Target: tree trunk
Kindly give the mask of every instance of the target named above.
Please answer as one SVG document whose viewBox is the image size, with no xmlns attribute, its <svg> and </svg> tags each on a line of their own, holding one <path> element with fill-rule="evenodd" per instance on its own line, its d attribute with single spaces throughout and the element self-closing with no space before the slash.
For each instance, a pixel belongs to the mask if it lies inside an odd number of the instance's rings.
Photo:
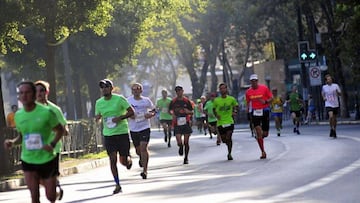
<svg viewBox="0 0 360 203">
<path fill-rule="evenodd" d="M 3 144 L 5 139 L 4 128 L 5 125 L 6 127 L 6 122 L 4 108 L 3 109 L 4 105 L 2 90 L 2 79 L 0 74 L 0 106 L 3 108 L 0 108 L 0 150 L 0 175 L 3 175 L 7 173 L 9 169 L 9 155 L 8 151 L 6 151 Z"/>
</svg>

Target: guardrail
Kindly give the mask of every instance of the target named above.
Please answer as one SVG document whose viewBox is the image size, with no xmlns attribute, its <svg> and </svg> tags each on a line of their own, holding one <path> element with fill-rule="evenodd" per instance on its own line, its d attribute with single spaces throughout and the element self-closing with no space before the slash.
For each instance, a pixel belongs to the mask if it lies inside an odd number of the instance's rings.
<svg viewBox="0 0 360 203">
<path fill-rule="evenodd" d="M 96 123 L 93 119 L 89 120 L 73 121 L 68 121 L 69 135 L 62 138 L 63 143 L 61 155 L 61 158 L 66 157 L 71 157 L 75 158 L 81 155 L 92 153 L 97 153 L 101 151 L 103 147 L 103 139 L 101 131 L 101 125 Z M 8 163 L 9 169 L 8 174 L 20 169 L 20 165 L 21 145 L 14 147 L 8 151 L 9 155 Z M 5 139 L 14 138 L 20 134 L 13 128 L 4 128 Z"/>
</svg>

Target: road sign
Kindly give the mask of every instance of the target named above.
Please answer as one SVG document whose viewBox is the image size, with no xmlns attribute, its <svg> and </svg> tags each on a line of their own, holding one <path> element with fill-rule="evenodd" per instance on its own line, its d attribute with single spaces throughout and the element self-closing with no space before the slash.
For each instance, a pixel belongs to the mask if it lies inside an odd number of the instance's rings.
<svg viewBox="0 0 360 203">
<path fill-rule="evenodd" d="M 321 71 L 319 66 L 312 66 L 314 67 L 309 67 L 309 71 L 310 85 L 313 86 L 318 86 L 322 84 L 321 81 Z"/>
</svg>

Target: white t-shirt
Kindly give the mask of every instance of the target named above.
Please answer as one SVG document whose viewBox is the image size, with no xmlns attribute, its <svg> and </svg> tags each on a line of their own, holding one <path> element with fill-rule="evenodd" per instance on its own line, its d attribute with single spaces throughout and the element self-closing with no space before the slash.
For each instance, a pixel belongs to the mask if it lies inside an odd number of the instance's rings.
<svg viewBox="0 0 360 203">
<path fill-rule="evenodd" d="M 322 89 L 322 93 L 326 99 L 325 103 L 325 107 L 330 107 L 334 108 L 339 107 L 339 99 L 337 93 L 337 92 L 341 93 L 341 91 L 339 87 L 336 83 L 331 83 L 333 84 L 327 85 L 329 84 L 323 85 Z"/>
<path fill-rule="evenodd" d="M 154 105 L 151 100 L 147 97 L 143 97 L 142 95 L 140 100 L 137 100 L 132 96 L 127 98 L 127 99 L 130 104 L 134 109 L 135 113 L 135 119 L 129 118 L 128 121 L 130 131 L 137 132 L 150 128 L 150 119 L 145 119 L 145 114 L 149 113 L 149 111 L 155 108 Z"/>
</svg>

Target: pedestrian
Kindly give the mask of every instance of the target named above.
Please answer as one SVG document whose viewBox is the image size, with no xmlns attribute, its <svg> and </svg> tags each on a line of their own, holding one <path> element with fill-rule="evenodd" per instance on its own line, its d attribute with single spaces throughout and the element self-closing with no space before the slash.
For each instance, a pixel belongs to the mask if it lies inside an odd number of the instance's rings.
<svg viewBox="0 0 360 203">
<path fill-rule="evenodd" d="M 221 83 L 218 87 L 219 87 L 220 96 L 219 96 L 214 99 L 213 106 L 213 110 L 215 115 L 217 119 L 217 129 L 223 143 L 227 144 L 227 152 L 228 150 L 227 159 L 229 160 L 233 160 L 232 154 L 232 136 L 234 128 L 234 119 L 237 115 L 238 109 L 238 103 L 236 99 L 228 94 L 228 89 L 226 84 L 225 83 Z"/>
<path fill-rule="evenodd" d="M 282 123 L 283 107 L 284 102 L 282 98 L 278 95 L 278 91 L 276 87 L 272 89 L 273 99 L 271 103 L 271 112 L 275 122 L 275 127 L 277 131 L 277 136 L 280 136 L 282 127 Z"/>
<path fill-rule="evenodd" d="M 50 87 L 49 83 L 45 81 L 39 80 L 34 83 L 36 87 L 36 99 L 37 103 L 47 106 L 53 111 L 61 124 L 64 127 L 65 131 L 64 135 L 67 136 L 69 133 L 67 125 L 67 122 L 62 111 L 60 107 L 48 100 L 49 89 Z M 60 156 L 62 145 L 62 140 L 59 140 L 56 145 L 54 151 L 56 152 L 57 166 L 56 164 L 57 172 L 57 176 L 58 178 L 60 174 L 59 165 L 60 160 Z M 59 190 L 57 193 L 57 200 L 61 200 L 63 196 L 63 189 L 62 189 L 59 181 L 57 177 L 57 179 L 56 185 Z M 54 132 L 52 136 L 55 136 Z"/>
<path fill-rule="evenodd" d="M 289 107 L 293 123 L 294 127 L 293 132 L 298 134 L 299 136 L 300 132 L 299 129 L 301 117 L 301 111 L 303 104 L 303 100 L 302 95 L 299 94 L 296 85 L 294 85 L 293 84 L 291 93 L 288 95 L 286 100 L 287 100 Z"/>
<path fill-rule="evenodd" d="M 160 122 L 161 126 L 162 124 L 164 135 L 164 140 L 168 145 L 168 147 L 171 147 L 171 140 L 172 120 L 172 116 L 169 112 L 169 106 L 171 102 L 171 98 L 169 96 L 168 98 L 168 93 L 166 89 L 163 89 L 161 93 L 162 93 L 162 98 L 158 99 L 156 103 L 156 107 L 158 112 L 160 112 L 159 118 Z"/>
<path fill-rule="evenodd" d="M 246 92 L 246 98 L 248 106 L 247 105 L 247 110 L 251 115 L 251 121 L 256 133 L 256 137 L 261 153 L 260 159 L 266 159 L 267 155 L 264 148 L 264 138 L 268 136 L 269 132 L 269 125 L 270 103 L 272 102 L 273 96 L 271 92 L 268 87 L 262 84 L 258 84 L 258 75 L 253 73 L 250 77 L 250 81 L 251 85 Z"/>
<path fill-rule="evenodd" d="M 194 114 L 196 122 L 197 129 L 199 133 L 200 133 L 204 132 L 202 131 L 204 127 L 203 106 L 202 101 L 201 103 L 201 99 L 197 99 L 196 102 L 196 104 L 194 108 Z"/>
<path fill-rule="evenodd" d="M 130 149 L 129 130 L 127 118 L 128 118 L 134 115 L 134 111 L 133 109 L 124 96 L 112 93 L 113 87 L 113 82 L 108 79 L 104 79 L 99 82 L 99 86 L 101 90 L 103 96 L 96 101 L 95 108 L 95 117 L 98 122 L 101 118 L 103 124 L 103 128 L 104 144 L 108 155 L 110 160 L 110 168 L 116 185 L 113 194 L 118 193 L 122 191 L 118 174 L 117 163 L 117 153 L 119 153 L 120 157 L 119 159 L 121 164 L 130 170 L 132 166 L 132 161 L 130 155 Z"/>
<path fill-rule="evenodd" d="M 21 164 L 27 186 L 31 194 L 31 203 L 40 202 L 40 193 L 39 189 L 41 181 L 44 187 L 47 199 L 51 202 L 56 202 L 56 191 L 57 167 L 58 161 L 54 150 L 56 145 L 63 135 L 65 131 L 63 125 L 61 124 L 53 111 L 47 107 L 39 104 L 35 102 L 36 98 L 36 88 L 34 83 L 30 81 L 24 81 L 18 84 L 18 97 L 23 106 L 24 107 L 16 112 L 15 117 L 16 128 L 21 135 L 13 139 L 6 139 L 4 143 L 6 149 L 10 149 L 13 145 L 21 143 Z M 55 136 L 53 135 L 53 131 L 55 132 Z"/>
<path fill-rule="evenodd" d="M 11 112 L 7 114 L 6 120 L 7 122 L 7 126 L 11 128 L 15 128 L 16 127 L 15 124 L 14 118 L 15 114 L 18 109 L 18 106 L 14 104 L 14 105 L 11 106 Z"/>
<path fill-rule="evenodd" d="M 190 148 L 189 141 L 192 131 L 191 125 L 191 121 L 193 113 L 193 107 L 189 99 L 183 95 L 184 91 L 181 86 L 176 86 L 175 90 L 177 97 L 173 98 L 169 106 L 169 110 L 173 117 L 174 135 L 176 136 L 177 144 L 179 148 L 178 152 L 181 157 L 184 153 L 184 147 L 185 151 L 184 164 L 188 164 L 188 157 Z"/>
<path fill-rule="evenodd" d="M 217 93 L 210 93 L 209 96 L 210 96 L 209 98 L 206 102 L 204 108 L 204 112 L 206 115 L 207 125 L 208 123 L 209 129 L 210 139 L 214 138 L 213 137 L 212 134 L 216 135 L 216 136 L 218 135 L 217 131 L 216 122 L 217 124 L 217 119 L 214 113 L 213 106 L 213 102 L 217 95 L 215 94 Z M 221 140 L 219 135 L 216 144 L 219 145 L 220 145 Z"/>
<path fill-rule="evenodd" d="M 151 131 L 150 126 L 151 126 L 150 122 L 150 118 L 154 117 L 156 113 L 155 108 L 152 101 L 148 97 L 142 96 L 143 86 L 139 83 L 134 83 L 131 87 L 132 93 L 134 95 L 128 98 L 127 99 L 129 103 L 133 108 L 135 114 L 128 119 L 131 138 L 132 138 L 133 144 L 136 150 L 136 153 L 139 157 L 139 166 L 143 168 L 143 171 L 139 174 L 143 179 L 147 179 L 148 164 L 149 158 L 148 144 L 150 140 L 150 135 Z"/>
<path fill-rule="evenodd" d="M 310 125 L 315 116 L 315 113 L 316 109 L 314 100 L 311 94 L 309 94 L 308 97 L 308 108 L 307 115 L 306 119 L 305 124 L 309 124 Z"/>
<path fill-rule="evenodd" d="M 341 96 L 341 91 L 339 85 L 335 83 L 333 83 L 333 79 L 331 75 L 329 74 L 328 74 L 325 76 L 325 80 L 326 84 L 322 86 L 322 97 L 325 103 L 326 112 L 327 112 L 329 118 L 330 132 L 330 137 L 337 138 L 336 128 L 337 124 L 337 116 L 339 112 L 339 108 L 340 104 L 339 100 L 339 96 Z"/>
</svg>

